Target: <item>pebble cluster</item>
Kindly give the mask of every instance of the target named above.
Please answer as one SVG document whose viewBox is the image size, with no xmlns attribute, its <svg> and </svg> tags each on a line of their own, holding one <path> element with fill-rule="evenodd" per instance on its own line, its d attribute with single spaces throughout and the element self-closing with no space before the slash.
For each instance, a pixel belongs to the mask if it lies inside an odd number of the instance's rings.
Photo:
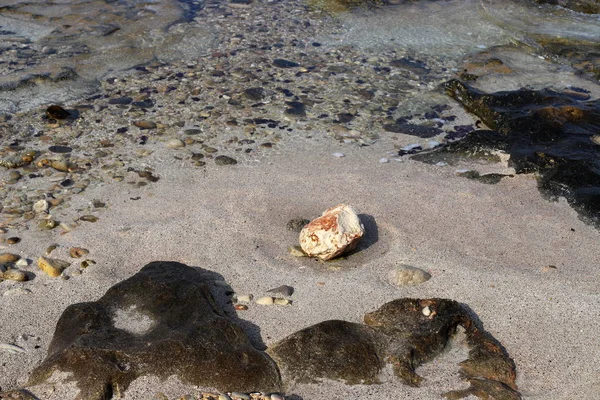
<svg viewBox="0 0 600 400">
<path fill-rule="evenodd" d="M 310 139 L 315 133 L 350 146 L 368 146 L 377 141 L 389 142 L 385 156 L 396 156 L 439 145 L 448 132 L 455 132 L 452 123 L 454 116 L 446 106 L 436 104 L 428 113 L 397 118 L 400 100 L 438 85 L 452 75 L 443 59 L 419 60 L 404 50 L 366 53 L 355 49 L 323 46 L 312 38 L 340 30 L 339 21 L 300 2 L 267 2 L 246 4 L 207 3 L 187 25 L 191 27 L 209 23 L 219 31 L 222 40 L 212 52 L 200 55 L 195 61 L 148 64 L 104 79 L 97 94 L 77 103 L 56 105 L 15 114 L 0 115 L 1 144 L 0 165 L 6 168 L 0 190 L 2 221 L 4 228 L 15 229 L 35 223 L 40 229 L 66 232 L 94 219 L 105 206 L 105 201 L 95 200 L 83 212 L 68 209 L 70 200 L 88 188 L 106 182 L 119 182 L 141 189 L 159 180 L 160 161 L 151 155 L 161 147 L 172 150 L 172 157 L 193 167 L 228 166 L 264 158 L 296 138 Z M 419 143 L 406 148 L 406 133 Z"/>
<path fill-rule="evenodd" d="M 204 392 L 198 395 L 193 395 L 189 394 L 177 398 L 177 400 L 285 400 L 285 396 L 278 393 L 271 393 L 271 394 L 255 392 L 256 393 L 227 392 L 229 393 L 214 393 Z M 163 393 L 156 393 L 152 400 L 169 400 L 169 398 Z"/>
</svg>

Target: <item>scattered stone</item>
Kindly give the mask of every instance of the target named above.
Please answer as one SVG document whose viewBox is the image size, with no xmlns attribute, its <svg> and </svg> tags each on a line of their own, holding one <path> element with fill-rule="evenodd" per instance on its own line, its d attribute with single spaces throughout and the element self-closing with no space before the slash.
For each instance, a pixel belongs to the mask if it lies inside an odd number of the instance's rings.
<svg viewBox="0 0 600 400">
<path fill-rule="evenodd" d="M 18 269 L 9 269 L 2 273 L 0 273 L 0 278 L 7 280 L 19 281 L 20 282 L 27 281 L 28 279 L 27 273 Z"/>
<path fill-rule="evenodd" d="M 340 158 L 345 157 L 345 154 L 340 152 L 335 152 L 337 153 L 332 153 L 333 156 L 337 158 Z"/>
<path fill-rule="evenodd" d="M 542 270 L 543 273 L 547 273 L 552 271 L 556 271 L 557 267 L 553 265 L 547 265 L 543 267 Z"/>
<path fill-rule="evenodd" d="M 274 298 L 272 297 L 268 297 L 262 297 L 256 300 L 256 304 L 263 305 L 273 305 L 274 303 Z"/>
<path fill-rule="evenodd" d="M 283 59 L 276 59 L 273 61 L 273 65 L 280 68 L 293 68 L 298 67 L 301 65 L 295 62 Z"/>
<path fill-rule="evenodd" d="M 45 252 L 46 256 L 48 256 L 60 245 L 56 244 L 53 244 L 47 247 Z"/>
<path fill-rule="evenodd" d="M 218 278 L 213 272 L 173 262 L 151 262 L 130 278 L 113 286 L 98 301 L 69 305 L 59 320 L 45 360 L 31 373 L 28 386 L 43 384 L 56 370 L 72 374 L 68 379 L 76 382 L 82 399 L 95 400 L 110 398 L 117 387 L 122 394 L 134 380 L 141 376 L 154 375 L 164 380 L 173 375 L 192 385 L 214 388 L 221 391 L 230 390 L 246 393 L 261 390 L 278 392 L 282 385 L 277 367 L 267 354 L 254 348 L 246 334 L 233 320 L 229 319 L 211 293 L 222 293 L 212 283 Z M 128 323 L 131 319 L 147 321 L 143 326 Z"/>
<path fill-rule="evenodd" d="M 244 393 L 235 392 L 231 392 L 231 397 L 236 398 L 234 399 L 249 400 L 252 398 L 250 396 Z"/>
<path fill-rule="evenodd" d="M 27 267 L 29 264 L 29 260 L 25 258 L 22 258 L 15 262 L 15 266 L 21 268 Z"/>
<path fill-rule="evenodd" d="M 153 129 L 157 128 L 157 124 L 153 122 L 149 121 L 135 121 L 133 124 L 137 127 L 143 130 L 149 129 Z"/>
<path fill-rule="evenodd" d="M 11 238 L 7 238 L 6 241 L 7 244 L 12 245 L 19 243 L 22 240 L 18 237 L 9 237 Z"/>
<path fill-rule="evenodd" d="M 17 287 L 18 288 L 13 288 L 8 290 L 3 293 L 3 296 L 17 296 L 29 294 L 33 293 L 31 291 L 31 290 L 25 288 Z"/>
<path fill-rule="evenodd" d="M 287 229 L 291 231 L 299 233 L 309 222 L 311 221 L 302 217 L 297 217 L 299 218 L 294 218 L 288 221 L 286 225 Z"/>
<path fill-rule="evenodd" d="M 56 277 L 60 276 L 65 269 L 70 266 L 70 263 L 68 262 L 56 259 L 44 257 L 39 257 L 37 261 L 38 266 L 40 269 L 51 277 Z"/>
<path fill-rule="evenodd" d="M 389 163 L 389 159 L 385 158 L 382 158 L 378 161 L 381 163 Z"/>
<path fill-rule="evenodd" d="M 33 211 L 34 211 L 39 214 L 47 212 L 49 208 L 49 204 L 48 201 L 44 200 L 39 200 L 33 204 Z"/>
<path fill-rule="evenodd" d="M 56 221 L 51 219 L 46 219 L 39 222 L 38 227 L 42 230 L 51 230 L 57 227 L 60 224 Z"/>
<path fill-rule="evenodd" d="M 173 149 L 181 148 L 185 147 L 185 143 L 182 140 L 178 139 L 171 139 L 166 143 L 166 147 Z"/>
<path fill-rule="evenodd" d="M 234 159 L 230 157 L 224 155 L 220 155 L 215 158 L 215 164 L 220 166 L 229 165 L 233 165 L 237 164 L 237 161 Z"/>
<path fill-rule="evenodd" d="M 9 253 L 0 253 L 0 264 L 9 264 L 17 262 L 21 257 L 21 256 L 15 254 Z"/>
<path fill-rule="evenodd" d="M 68 146 L 61 146 L 57 145 L 55 146 L 51 146 L 47 149 L 51 152 L 61 154 L 66 153 L 70 153 L 72 150 L 72 148 Z"/>
<path fill-rule="evenodd" d="M 16 184 L 22 177 L 21 173 L 18 171 L 11 171 L 8 176 L 8 178 L 6 181 L 7 184 Z"/>
<path fill-rule="evenodd" d="M 88 254 L 89 254 L 89 250 L 79 247 L 72 247 L 69 252 L 71 257 L 74 258 L 80 258 Z"/>
<path fill-rule="evenodd" d="M 70 117 L 70 113 L 68 111 L 57 105 L 51 105 L 53 106 L 49 106 L 46 110 L 46 115 L 48 118 L 60 120 L 69 118 Z"/>
<path fill-rule="evenodd" d="M 81 268 L 85 269 L 91 265 L 93 265 L 97 263 L 93 260 L 85 260 L 80 263 Z"/>
<path fill-rule="evenodd" d="M 253 295 L 251 294 L 247 295 L 237 295 L 235 296 L 235 300 L 238 302 L 246 303 L 250 303 L 253 298 Z"/>
<path fill-rule="evenodd" d="M 72 169 L 70 165 L 67 161 L 61 160 L 53 160 L 49 163 L 50 167 L 58 171 L 63 172 L 68 172 Z"/>
<path fill-rule="evenodd" d="M 358 216 L 353 208 L 344 204 L 340 204 L 325 211 L 322 216 L 314 220 L 304 227 L 300 233 L 300 244 L 304 252 L 310 256 L 318 257 L 323 260 L 328 260 L 340 255 L 355 248 L 361 238 L 364 234 L 364 228 Z"/>
<path fill-rule="evenodd" d="M 426 281 L 430 279 L 431 275 L 427 272 L 421 269 L 414 267 L 406 265 L 402 265 L 392 271 L 391 276 L 391 283 L 396 286 L 417 285 Z"/>
<path fill-rule="evenodd" d="M 292 304 L 292 300 L 287 299 L 283 298 L 273 298 L 273 304 L 276 305 L 290 305 Z"/>
<path fill-rule="evenodd" d="M 244 304 L 236 304 L 235 303 L 234 308 L 239 311 L 244 311 L 248 310 L 248 306 Z"/>
<path fill-rule="evenodd" d="M 99 218 L 93 215 L 85 215 L 78 218 L 80 219 L 78 220 L 82 221 L 89 222 L 93 223 L 98 221 Z"/>
<path fill-rule="evenodd" d="M 266 292 L 280 294 L 284 296 L 291 296 L 294 292 L 294 288 L 290 286 L 286 285 L 282 285 L 275 288 L 269 290 Z"/>
</svg>

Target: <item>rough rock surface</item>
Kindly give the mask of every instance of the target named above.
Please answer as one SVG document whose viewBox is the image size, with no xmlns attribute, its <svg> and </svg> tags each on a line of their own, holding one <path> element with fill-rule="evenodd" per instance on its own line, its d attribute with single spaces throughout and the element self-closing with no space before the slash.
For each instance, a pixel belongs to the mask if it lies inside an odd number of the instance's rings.
<svg viewBox="0 0 600 400">
<path fill-rule="evenodd" d="M 444 349 L 459 325 L 464 328 L 470 350 L 468 359 L 460 363 L 462 378 L 472 383 L 468 389 L 446 392 L 446 398 L 457 399 L 472 395 L 485 399 L 509 400 L 520 399 L 515 382 L 516 376 L 514 363 L 499 343 L 479 325 L 464 306 L 452 300 L 440 299 L 411 299 L 403 298 L 386 303 L 376 311 L 366 314 L 364 319 L 367 326 L 343 321 L 325 321 L 302 330 L 287 337 L 268 350 L 269 354 L 276 360 L 286 382 L 304 382 L 309 383 L 324 379 L 344 381 L 348 383 L 377 383 L 377 375 L 386 362 L 392 364 L 395 373 L 406 385 L 419 386 L 423 379 L 415 371 L 418 366 L 436 357 Z"/>
<path fill-rule="evenodd" d="M 314 256 L 324 260 L 329 260 L 346 252 L 355 248 L 364 233 L 364 228 L 357 214 L 352 207 L 344 204 L 340 204 L 325 211 L 322 216 L 315 219 L 305 226 L 300 233 L 300 244 L 304 252 L 310 256 Z"/>
<path fill-rule="evenodd" d="M 73 304 L 66 309 L 59 320 L 45 360 L 31 374 L 29 386 L 44 383 L 55 371 L 71 372 L 81 391 L 79 397 L 91 400 L 111 398 L 114 393 L 122 393 L 135 378 L 144 375 L 154 375 L 165 379 L 174 374 L 182 380 L 198 386 L 212 387 L 224 391 L 279 391 L 281 384 L 277 367 L 266 354 L 255 349 L 242 329 L 228 318 L 211 293 L 211 283 L 218 279 L 214 273 L 173 262 L 151 262 L 132 277 L 110 288 L 104 296 L 95 302 Z"/>
<path fill-rule="evenodd" d="M 600 224 L 600 147 L 593 141 L 600 128 L 600 99 L 583 101 L 571 94 L 560 93 L 553 90 L 547 89 L 537 91 L 525 89 L 487 94 L 457 80 L 451 80 L 445 84 L 446 93 L 457 100 L 469 111 L 475 114 L 494 131 L 474 131 L 466 138 L 467 142 L 459 147 L 465 150 L 478 151 L 482 149 L 500 150 L 510 154 L 509 165 L 514 167 L 517 173 L 536 173 L 539 177 L 539 187 L 542 192 L 553 197 L 564 196 L 575 209 L 595 222 Z"/>
<path fill-rule="evenodd" d="M 377 376 L 384 364 L 378 356 L 377 343 L 374 339 L 374 331 L 369 327 L 359 324 L 338 320 L 329 320 L 314 325 L 294 333 L 268 350 L 268 352 L 279 365 L 284 381 L 293 381 L 315 383 L 324 378 L 343 381 L 348 384 L 369 384 L 378 382 Z"/>
</svg>

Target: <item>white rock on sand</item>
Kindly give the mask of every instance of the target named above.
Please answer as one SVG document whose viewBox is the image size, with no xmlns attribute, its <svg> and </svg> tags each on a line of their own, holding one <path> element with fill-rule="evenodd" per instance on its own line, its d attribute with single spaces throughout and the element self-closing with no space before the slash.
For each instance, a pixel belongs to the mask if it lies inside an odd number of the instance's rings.
<svg viewBox="0 0 600 400">
<path fill-rule="evenodd" d="M 325 211 L 322 216 L 312 221 L 304 227 L 300 233 L 300 244 L 304 252 L 310 256 L 318 257 L 323 260 L 329 260 L 347 251 L 354 249 L 364 234 L 364 228 L 357 214 L 353 208 L 344 204 L 340 204 Z"/>
</svg>

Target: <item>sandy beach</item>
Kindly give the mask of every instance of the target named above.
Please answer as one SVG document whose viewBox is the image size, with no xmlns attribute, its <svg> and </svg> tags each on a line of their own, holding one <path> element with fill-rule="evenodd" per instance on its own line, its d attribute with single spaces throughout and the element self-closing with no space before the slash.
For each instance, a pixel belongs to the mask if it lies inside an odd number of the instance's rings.
<svg viewBox="0 0 600 400">
<path fill-rule="evenodd" d="M 392 299 L 403 297 L 443 297 L 465 303 L 478 315 L 486 328 L 503 344 L 517 365 L 518 385 L 526 399 L 594 399 L 598 389 L 598 309 L 598 231 L 582 223 L 565 202 L 551 203 L 541 198 L 531 177 L 519 176 L 495 185 L 486 185 L 454 176 L 454 172 L 410 161 L 381 164 L 365 150 L 355 149 L 339 160 L 331 155 L 337 147 L 308 141 L 305 150 L 283 151 L 270 162 L 247 166 L 211 167 L 205 173 L 170 162 L 159 163 L 162 180 L 150 189 L 126 190 L 108 185 L 89 192 L 80 199 L 82 208 L 92 199 L 106 200 L 109 208 L 93 226 L 56 237 L 61 252 L 72 246 L 84 246 L 97 263 L 75 276 L 68 268 L 69 280 L 51 278 L 30 266 L 37 278 L 26 283 L 3 282 L 3 309 L 16 317 L 4 317 L 0 334 L 4 341 L 14 341 L 28 350 L 23 354 L 3 354 L 3 388 L 24 384 L 29 370 L 44 357 L 58 317 L 68 304 L 96 300 L 112 285 L 136 273 L 144 264 L 156 260 L 173 260 L 219 272 L 237 293 L 265 294 L 268 289 L 284 284 L 295 287 L 292 306 L 278 307 L 251 304 L 248 311 L 239 311 L 238 317 L 259 326 L 262 341 L 267 346 L 308 325 L 334 318 L 360 322 L 363 314 Z M 297 216 L 315 217 L 326 208 L 342 201 L 352 204 L 372 221 L 366 228 L 370 246 L 346 259 L 325 263 L 289 255 L 286 248 L 297 243 L 297 234 L 286 230 L 286 221 Z M 421 399 L 436 398 L 444 391 L 463 385 L 456 375 L 461 343 L 456 349 L 420 369 L 427 380 L 421 389 L 410 388 L 392 380 L 376 386 L 346 386 L 336 383 L 295 386 L 288 391 L 305 399 L 319 398 L 344 399 L 354 396 Z M 429 270 L 433 279 L 415 287 L 395 287 L 388 282 L 388 274 L 401 263 Z M 145 399 L 159 390 L 173 396 L 195 391 L 188 387 L 177 392 L 160 382 L 138 387 L 124 398 Z M 31 231 L 15 250 L 30 259 L 44 251 L 44 239 Z M 15 287 L 29 288 L 31 293 L 6 296 Z M 547 265 L 557 266 L 545 273 Z"/>
<path fill-rule="evenodd" d="M 410 159 L 409 152 L 435 149 L 483 125 L 437 88 L 470 62 L 481 76 L 478 85 L 489 91 L 555 85 L 557 89 L 585 87 L 588 98 L 598 98 L 600 88 L 567 66 L 556 64 L 512 44 L 515 33 L 483 22 L 459 29 L 437 41 L 410 35 L 420 29 L 417 17 L 432 14 L 431 35 L 437 35 L 446 11 L 438 4 L 410 6 L 396 26 L 393 13 L 379 16 L 382 26 L 371 27 L 376 11 L 333 18 L 296 3 L 253 2 L 253 6 L 215 3 L 160 38 L 170 54 L 142 59 L 146 64 L 133 70 L 107 72 L 80 91 L 63 90 L 64 81 L 26 88 L 17 96 L 5 90 L 0 98 L 1 161 L 4 167 L 32 148 L 38 158 L 21 168 L 1 168 L 2 234 L 0 252 L 20 255 L 27 282 L 0 279 L 0 393 L 24 388 L 41 400 L 78 399 L 78 386 L 57 375 L 44 385 L 28 386 L 29 375 L 45 359 L 60 315 L 71 304 L 97 301 L 112 287 L 154 261 L 174 261 L 215 272 L 239 296 L 252 294 L 255 299 L 231 316 L 261 352 L 303 328 L 331 319 L 362 323 L 364 315 L 397 298 L 443 298 L 458 301 L 476 317 L 516 363 L 518 389 L 525 400 L 596 400 L 600 391 L 600 231 L 582 220 L 564 197 L 552 202 L 539 192 L 536 174 L 516 174 L 502 154 L 496 162 L 462 158 L 455 163 L 427 164 Z M 439 399 L 445 392 L 469 387 L 460 377 L 458 364 L 470 355 L 465 335 L 459 332 L 442 354 L 416 369 L 426 379 L 419 388 L 404 385 L 387 365 L 381 372 L 379 385 L 351 385 L 329 380 L 311 384 L 286 382 L 286 400 L 340 399 Z M 355 207 L 366 231 L 357 252 L 326 262 L 290 254 L 289 248 L 298 245 L 298 233 L 287 228 L 288 221 L 298 218 L 312 219 L 341 202 Z M 131 400 L 196 399 L 214 387 L 198 387 L 172 376 L 166 380 L 144 375 L 115 397 Z M 403 265 L 427 271 L 432 278 L 418 285 L 396 286 L 390 277 Z M 289 305 L 259 305 L 256 300 L 282 284 L 295 288 Z M 38 268 L 38 257 L 46 255 L 70 263 L 58 278 L 52 278 Z M 46 115 L 47 99 L 34 97 L 39 90 L 68 109 L 71 117 L 58 121 Z M 467 170 L 506 174 L 495 184 L 487 184 L 459 175 Z M 35 212 L 35 203 L 45 199 L 52 203 L 48 211 Z M 488 47 L 479 59 L 463 61 L 462 56 Z M 453 25 L 465 20 L 462 7 L 451 14 Z M 75 246 L 90 251 L 79 259 L 69 256 Z M 415 130 L 403 132 L 383 128 L 391 123 Z M 498 68 L 487 69 L 486 61 L 502 58 Z M 57 221 L 53 229 L 43 228 L 44 221 Z M 47 166 L 55 162 L 66 162 L 64 169 Z M 144 322 L 131 319 L 132 329 Z M 442 54 L 450 45 L 456 53 Z M 220 155 L 236 161 L 219 162 Z M 500 8 L 492 17 L 505 17 Z M 104 47 L 99 58 L 111 55 Z"/>
</svg>

